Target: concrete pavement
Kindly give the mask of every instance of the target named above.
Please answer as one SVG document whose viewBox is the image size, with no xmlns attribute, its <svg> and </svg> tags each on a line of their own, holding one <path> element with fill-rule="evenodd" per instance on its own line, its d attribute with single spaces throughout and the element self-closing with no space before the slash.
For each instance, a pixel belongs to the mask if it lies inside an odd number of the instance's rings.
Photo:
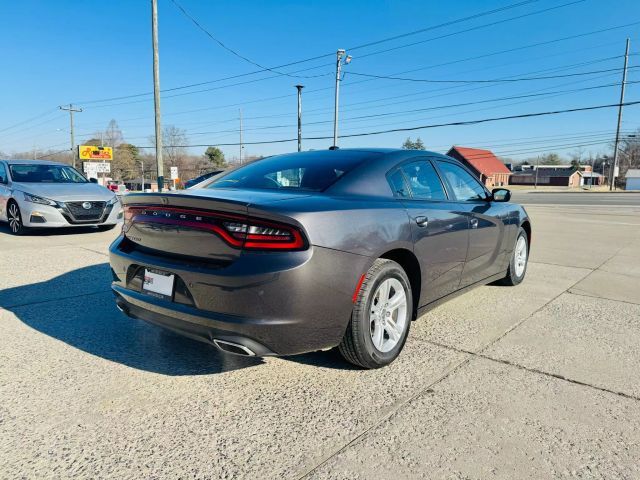
<svg viewBox="0 0 640 480">
<path fill-rule="evenodd" d="M 414 323 L 404 353 L 391 367 L 369 372 L 354 369 L 332 352 L 263 360 L 224 356 L 208 347 L 123 316 L 115 309 L 110 295 L 106 247 L 115 234 L 89 232 L 14 238 L 0 228 L 0 321 L 3 325 L 0 364 L 0 478 L 502 478 L 634 478 L 640 476 L 640 385 L 637 374 L 640 363 L 640 299 L 636 296 L 640 279 L 640 216 L 635 206 L 617 207 L 526 206 L 534 222 L 531 263 L 524 283 L 514 288 L 495 286 L 481 287 L 434 310 Z"/>
</svg>

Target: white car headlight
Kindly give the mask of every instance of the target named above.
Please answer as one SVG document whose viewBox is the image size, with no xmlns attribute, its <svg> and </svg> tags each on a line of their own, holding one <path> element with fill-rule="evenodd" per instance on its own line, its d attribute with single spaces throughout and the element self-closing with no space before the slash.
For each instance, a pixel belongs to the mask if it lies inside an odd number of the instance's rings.
<svg viewBox="0 0 640 480">
<path fill-rule="evenodd" d="M 57 206 L 57 204 L 55 201 L 45 198 L 30 194 L 23 192 L 24 198 L 25 201 L 44 205 Z"/>
<path fill-rule="evenodd" d="M 118 199 L 116 195 L 114 195 L 113 198 L 108 201 L 107 204 L 109 206 L 116 204 L 118 201 Z"/>
</svg>

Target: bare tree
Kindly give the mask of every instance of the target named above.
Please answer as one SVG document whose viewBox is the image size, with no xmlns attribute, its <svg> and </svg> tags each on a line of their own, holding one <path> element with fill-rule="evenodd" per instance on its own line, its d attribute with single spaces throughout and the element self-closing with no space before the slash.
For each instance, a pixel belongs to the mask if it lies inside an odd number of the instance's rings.
<svg viewBox="0 0 640 480">
<path fill-rule="evenodd" d="M 117 147 L 124 142 L 123 134 L 114 118 L 109 123 L 104 133 L 104 144 L 113 148 Z"/>
</svg>

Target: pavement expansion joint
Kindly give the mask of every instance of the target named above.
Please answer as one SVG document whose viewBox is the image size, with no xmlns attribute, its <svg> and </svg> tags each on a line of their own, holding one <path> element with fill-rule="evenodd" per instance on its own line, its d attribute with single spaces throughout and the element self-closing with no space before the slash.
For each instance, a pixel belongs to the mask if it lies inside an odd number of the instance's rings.
<svg viewBox="0 0 640 480">
<path fill-rule="evenodd" d="M 85 247 L 81 247 L 83 246 L 79 247 L 87 251 L 98 254 L 104 256 L 108 257 L 109 256 L 108 253 L 103 252 L 95 250 Z"/>
<path fill-rule="evenodd" d="M 18 308 L 27 306 L 43 304 L 58 301 L 71 299 L 89 296 L 107 293 L 111 292 L 111 289 L 105 289 L 92 292 L 78 294 L 69 296 L 59 297 L 43 300 L 36 301 L 19 304 L 4 305 L 0 305 L 0 308 L 7 310 L 8 309 Z"/>
<path fill-rule="evenodd" d="M 630 305 L 636 305 L 634 306 L 640 305 L 640 303 L 634 302 L 632 301 L 616 299 L 608 297 L 591 294 L 580 292 L 570 290 L 566 292 L 573 295 L 591 298 L 607 300 L 615 302 L 618 302 Z"/>
<path fill-rule="evenodd" d="M 297 480 L 301 480 L 308 477 L 315 471 L 327 463 L 333 458 L 351 446 L 357 443 L 367 435 L 371 431 L 391 418 L 395 415 L 403 408 L 411 403 L 418 398 L 425 394 L 429 394 L 433 393 L 433 387 L 447 378 L 470 361 L 474 357 L 467 355 L 464 359 L 449 365 L 442 374 L 427 385 L 420 389 L 412 395 L 404 399 L 397 402 L 383 415 L 350 440 L 322 457 L 312 465 L 306 468 L 294 477 Z"/>
<path fill-rule="evenodd" d="M 565 381 L 576 385 L 583 386 L 636 401 L 640 401 L 640 397 L 623 392 L 602 387 L 558 374 L 549 372 L 535 368 L 528 367 L 508 360 L 496 358 L 479 352 L 474 352 L 464 349 L 443 344 L 429 340 L 424 340 L 420 339 L 424 342 L 459 353 L 467 354 L 477 358 L 481 358 L 487 360 L 505 365 L 514 367 L 525 371 Z"/>
</svg>

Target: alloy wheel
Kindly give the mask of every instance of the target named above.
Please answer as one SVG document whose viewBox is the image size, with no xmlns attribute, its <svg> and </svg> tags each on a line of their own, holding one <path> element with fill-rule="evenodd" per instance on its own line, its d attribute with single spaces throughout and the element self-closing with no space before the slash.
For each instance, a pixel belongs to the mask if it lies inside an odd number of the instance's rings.
<svg viewBox="0 0 640 480">
<path fill-rule="evenodd" d="M 10 228 L 12 233 L 16 234 L 20 232 L 21 228 L 21 218 L 18 206 L 14 203 L 11 203 L 8 208 L 8 219 Z"/>
<path fill-rule="evenodd" d="M 386 278 L 378 287 L 371 302 L 370 317 L 370 335 L 375 348 L 381 352 L 388 352 L 394 348 L 403 337 L 404 332 L 408 324 L 408 314 L 407 297 L 401 282 L 395 278 Z"/>
<path fill-rule="evenodd" d="M 522 234 L 518 239 L 515 250 L 515 273 L 517 277 L 521 277 L 523 274 L 526 266 L 527 260 L 527 243 L 525 238 Z"/>
</svg>

